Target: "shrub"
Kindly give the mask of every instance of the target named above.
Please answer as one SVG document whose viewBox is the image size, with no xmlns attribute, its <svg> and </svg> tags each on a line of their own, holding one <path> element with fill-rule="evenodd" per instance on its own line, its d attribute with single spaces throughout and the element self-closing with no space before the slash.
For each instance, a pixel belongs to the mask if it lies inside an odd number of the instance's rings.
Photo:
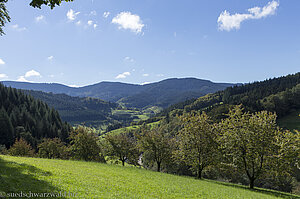
<svg viewBox="0 0 300 199">
<path fill-rule="evenodd" d="M 23 156 L 32 157 L 36 154 L 35 153 L 30 144 L 29 144 L 22 138 L 18 139 L 20 140 L 16 139 L 16 140 L 12 147 L 8 150 L 8 153 L 13 156 Z"/>
</svg>

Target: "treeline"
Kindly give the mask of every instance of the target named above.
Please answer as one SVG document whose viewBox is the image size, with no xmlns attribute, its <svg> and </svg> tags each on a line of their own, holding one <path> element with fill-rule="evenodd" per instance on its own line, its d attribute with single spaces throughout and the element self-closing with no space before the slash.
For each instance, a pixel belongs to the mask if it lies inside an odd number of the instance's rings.
<svg viewBox="0 0 300 199">
<path fill-rule="evenodd" d="M 8 88 L 0 84 L 0 145 L 6 145 L 4 146 L 9 147 L 14 143 L 16 139 L 25 138 L 29 141 L 32 146 L 36 147 L 39 141 L 44 138 L 53 138 L 57 137 L 66 142 L 71 128 L 67 123 L 62 122 L 58 112 L 43 102 L 39 100 L 34 99 L 32 96 L 24 94 L 22 91 L 12 88 Z"/>
<path fill-rule="evenodd" d="M 12 155 L 35 156 L 46 158 L 56 158 L 118 163 L 124 165 L 128 164 L 142 167 L 160 172 L 165 172 L 174 174 L 194 176 L 243 184 L 248 184 L 251 189 L 256 186 L 290 192 L 294 190 L 295 186 L 299 185 L 300 177 L 299 173 L 300 135 L 298 131 L 293 132 L 279 128 L 276 124 L 276 115 L 270 112 L 264 111 L 253 113 L 248 112 L 239 106 L 234 106 L 229 112 L 227 117 L 218 122 L 214 122 L 205 112 L 196 112 L 186 113 L 181 116 L 176 116 L 163 120 L 157 125 L 142 125 L 139 129 L 125 131 L 120 133 L 109 133 L 99 138 L 91 129 L 78 126 L 69 136 L 70 143 L 64 143 L 59 138 L 46 139 L 39 145 L 36 154 L 25 140 L 18 140 L 9 150 L 4 152 Z"/>
</svg>

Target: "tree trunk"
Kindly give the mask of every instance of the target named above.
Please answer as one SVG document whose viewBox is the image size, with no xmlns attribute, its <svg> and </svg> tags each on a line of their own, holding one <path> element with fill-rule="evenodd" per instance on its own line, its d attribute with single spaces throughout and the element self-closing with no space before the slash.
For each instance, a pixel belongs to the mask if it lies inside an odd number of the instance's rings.
<svg viewBox="0 0 300 199">
<path fill-rule="evenodd" d="M 250 184 L 249 185 L 250 189 L 254 189 L 254 178 L 250 178 L 249 181 L 250 179 Z"/>
<path fill-rule="evenodd" d="M 200 179 L 202 178 L 202 169 L 200 165 L 198 165 L 198 177 L 197 175 L 198 179 Z"/>
<path fill-rule="evenodd" d="M 160 172 L 161 163 L 159 162 L 157 162 L 157 171 Z"/>
<path fill-rule="evenodd" d="M 122 160 L 122 166 L 125 166 L 125 160 Z"/>
</svg>

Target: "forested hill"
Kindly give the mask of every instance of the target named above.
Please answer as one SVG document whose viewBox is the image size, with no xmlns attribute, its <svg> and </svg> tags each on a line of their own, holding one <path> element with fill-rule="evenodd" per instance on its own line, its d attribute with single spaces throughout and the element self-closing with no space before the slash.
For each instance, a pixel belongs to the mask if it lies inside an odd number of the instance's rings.
<svg viewBox="0 0 300 199">
<path fill-rule="evenodd" d="M 37 142 L 43 138 L 51 138 L 58 137 L 63 141 L 67 141 L 69 130 L 70 132 L 70 126 L 62 121 L 58 112 L 43 102 L 39 100 L 34 99 L 32 96 L 24 94 L 22 91 L 12 88 L 5 87 L 0 82 L 0 145 L 5 145 L 8 147 L 13 144 L 16 138 L 22 137 L 28 141 L 32 146 L 36 146 Z"/>
<path fill-rule="evenodd" d="M 33 90 L 47 92 L 51 92 L 56 94 L 63 93 L 71 96 L 88 97 L 98 98 L 107 101 L 121 103 L 127 107 L 138 108 L 144 108 L 154 106 L 165 108 L 175 103 L 193 98 L 197 98 L 204 95 L 222 90 L 223 90 L 236 84 L 216 83 L 210 81 L 193 78 L 175 78 L 171 79 L 167 79 L 159 82 L 142 85 L 131 84 L 116 82 L 102 82 L 92 85 L 76 88 L 74 88 L 59 84 L 31 83 L 20 82 L 4 81 L 3 84 L 15 88 L 27 90 Z"/>
<path fill-rule="evenodd" d="M 47 93 L 39 91 L 32 91 L 24 90 L 24 92 L 32 96 L 37 99 L 39 99 L 47 103 L 51 107 L 53 107 L 59 112 L 62 119 L 64 121 L 70 122 L 72 124 L 84 123 L 88 125 L 90 122 L 95 121 L 106 123 L 113 123 L 111 118 L 112 114 L 112 110 L 117 108 L 118 104 L 110 102 L 106 102 L 100 99 L 93 98 L 87 97 L 82 98 L 80 97 L 72 97 L 65 94 L 59 94 Z"/>
<path fill-rule="evenodd" d="M 222 91 L 217 92 L 213 94 L 209 94 L 192 101 L 188 101 L 176 104 L 164 110 L 161 114 L 164 115 L 173 111 L 179 113 L 183 111 L 188 112 L 195 110 L 205 110 L 211 113 L 211 115 L 217 119 L 224 117 L 224 113 L 227 112 L 231 105 L 243 104 L 245 109 L 253 112 L 256 111 L 266 110 L 274 112 L 278 115 L 279 119 L 300 110 L 300 73 L 296 73 L 296 74 L 270 79 L 264 81 L 251 83 L 238 86 L 230 87 Z"/>
</svg>

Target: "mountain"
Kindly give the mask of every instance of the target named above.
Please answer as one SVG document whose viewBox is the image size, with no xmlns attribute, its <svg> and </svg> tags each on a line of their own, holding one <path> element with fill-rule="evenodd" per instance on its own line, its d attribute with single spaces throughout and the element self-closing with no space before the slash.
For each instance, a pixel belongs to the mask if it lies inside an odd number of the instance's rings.
<svg viewBox="0 0 300 199">
<path fill-rule="evenodd" d="M 300 76 L 300 72 L 295 74 L 266 80 L 227 88 L 225 90 L 203 96 L 195 100 L 191 100 L 173 105 L 161 112 L 160 115 L 167 115 L 171 113 L 175 114 L 176 113 L 189 112 L 195 110 L 205 110 L 214 120 L 219 120 L 227 116 L 225 115 L 232 106 L 242 104 L 247 111 L 253 112 L 265 110 L 277 113 L 278 119 L 278 123 L 283 127 L 291 129 L 300 129 Z"/>
<path fill-rule="evenodd" d="M 102 82 L 92 85 L 76 88 L 66 86 L 61 84 L 51 83 L 31 83 L 7 81 L 2 82 L 4 85 L 20 89 L 40 91 L 47 92 L 51 92 L 55 94 L 64 94 L 72 96 L 98 98 L 107 101 L 119 103 L 125 105 L 126 107 L 143 108 L 154 106 L 165 108 L 175 103 L 189 99 L 199 97 L 207 94 L 216 92 L 235 85 L 236 84 L 222 83 L 215 83 L 208 80 L 204 80 L 193 78 L 174 78 L 172 79 L 167 79 L 159 82 L 142 85 L 131 84 L 116 82 Z"/>
</svg>

